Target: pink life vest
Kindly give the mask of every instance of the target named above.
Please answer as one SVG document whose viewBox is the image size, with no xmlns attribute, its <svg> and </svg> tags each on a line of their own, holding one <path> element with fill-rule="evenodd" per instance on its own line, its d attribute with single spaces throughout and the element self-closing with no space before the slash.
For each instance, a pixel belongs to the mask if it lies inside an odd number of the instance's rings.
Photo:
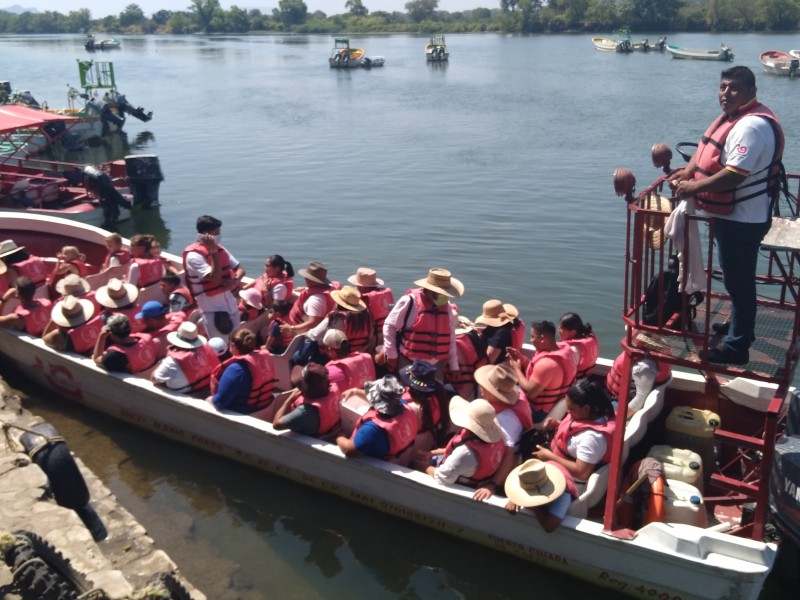
<svg viewBox="0 0 800 600">
<path fill-rule="evenodd" d="M 336 366 L 342 371 L 345 377 L 344 389 L 358 388 L 363 389 L 365 383 L 376 379 L 375 363 L 371 355 L 361 352 L 351 354 L 344 358 L 329 361 L 325 366 Z"/>
<path fill-rule="evenodd" d="M 599 464 L 606 464 L 610 461 L 613 439 L 616 428 L 616 420 L 604 418 L 602 423 L 592 420 L 581 420 L 577 421 L 573 420 L 571 414 L 568 413 L 559 426 L 551 444 L 551 450 L 558 456 L 563 458 L 576 459 L 567 452 L 569 439 L 575 435 L 587 430 L 592 430 L 602 434 L 605 437 L 607 445 L 606 451 Z"/>
<path fill-rule="evenodd" d="M 340 406 L 341 394 L 337 385 L 331 384 L 329 394 L 322 398 L 308 399 L 301 395 L 296 398 L 292 404 L 291 411 L 301 405 L 308 405 L 316 407 L 319 419 L 319 429 L 315 436 L 323 436 L 329 434 L 340 425 Z"/>
<path fill-rule="evenodd" d="M 579 355 L 579 362 L 577 366 L 576 379 L 588 377 L 591 373 L 599 356 L 599 344 L 595 334 L 590 334 L 582 338 L 575 338 L 564 341 L 572 347 L 577 348 Z"/>
<path fill-rule="evenodd" d="M 572 360 L 572 350 L 569 345 L 565 344 L 552 351 L 537 351 L 531 360 L 526 371 L 526 378 L 531 379 L 534 367 L 537 362 L 545 358 L 550 358 L 556 362 L 562 375 L 560 383 L 550 388 L 544 388 L 537 397 L 529 401 L 532 410 L 549 412 L 553 407 L 566 393 L 574 383 L 577 370 Z M 519 398 L 527 400 L 525 393 L 521 390 Z"/>
<path fill-rule="evenodd" d="M 28 309 L 20 305 L 14 309 L 14 313 L 20 316 L 24 322 L 25 331 L 29 334 L 35 336 L 40 336 L 49 322 L 52 310 L 52 302 L 47 299 L 34 299 L 35 307 Z"/>
<path fill-rule="evenodd" d="M 169 355 L 175 362 L 188 381 L 191 390 L 196 391 L 209 387 L 211 376 L 220 363 L 219 359 L 211 346 L 205 344 L 193 350 L 179 348 L 175 348 L 170 351 Z"/>
<path fill-rule="evenodd" d="M 129 250 L 123 248 L 113 253 L 108 254 L 104 260 L 102 267 L 103 270 L 107 269 L 110 265 L 111 258 L 116 258 L 120 266 L 129 264 L 131 260 L 131 255 Z"/>
<path fill-rule="evenodd" d="M 139 280 L 137 284 L 139 288 L 144 288 L 159 282 L 164 274 L 164 262 L 159 258 L 133 258 L 132 262 L 138 265 L 139 271 Z"/>
<path fill-rule="evenodd" d="M 566 485 L 566 491 L 573 497 L 571 498 L 577 499 L 580 495 L 577 488 L 575 481 L 573 477 L 567 470 L 564 466 L 557 462 L 553 460 L 549 461 L 545 461 L 549 464 L 554 466 L 560 470 L 564 476 Z"/>
<path fill-rule="evenodd" d="M 175 332 L 186 319 L 186 315 L 182 312 L 175 312 L 164 315 L 167 320 L 166 324 L 157 330 L 149 333 L 154 337 L 159 347 L 159 356 L 161 357 L 166 356 L 169 348 L 169 343 L 167 339 L 168 333 Z"/>
<path fill-rule="evenodd" d="M 40 257 L 30 255 L 27 259 L 8 266 L 13 267 L 19 274 L 27 277 L 38 287 L 45 283 L 48 275 L 46 263 Z"/>
<path fill-rule="evenodd" d="M 366 304 L 374 322 L 376 331 L 382 332 L 383 323 L 390 312 L 394 302 L 394 297 L 390 288 L 374 288 L 366 292 L 362 292 L 362 298 Z"/>
<path fill-rule="evenodd" d="M 511 347 L 520 350 L 525 342 L 526 330 L 526 326 L 522 318 L 516 317 L 512 324 L 513 326 L 511 332 Z"/>
<path fill-rule="evenodd" d="M 520 422 L 520 423 L 524 432 L 533 427 L 533 417 L 528 403 L 518 400 L 514 405 L 510 405 L 502 401 L 489 401 L 498 416 L 505 411 L 512 411 Z"/>
<path fill-rule="evenodd" d="M 93 351 L 95 344 L 103 326 L 103 321 L 100 315 L 96 315 L 88 321 L 80 325 L 71 328 L 59 327 L 59 329 L 67 335 L 71 343 L 74 352 L 80 354 L 86 354 Z"/>
<path fill-rule="evenodd" d="M 383 418 L 378 416 L 378 412 L 373 408 L 368 409 L 359 420 L 350 439 L 353 439 L 358 429 L 363 423 L 372 422 L 386 432 L 389 445 L 388 454 L 381 458 L 385 460 L 398 457 L 413 444 L 418 431 L 418 423 L 416 415 L 410 408 L 403 406 L 402 411 L 398 414 L 390 418 Z"/>
<path fill-rule="evenodd" d="M 287 293 L 286 301 L 290 301 L 294 288 L 294 280 L 284 270 L 281 276 L 272 278 L 268 277 L 264 274 L 259 277 L 255 280 L 254 286 L 262 295 L 262 301 L 271 305 L 272 297 L 272 289 L 280 284 L 286 285 Z"/>
<path fill-rule="evenodd" d="M 307 316 L 304 311 L 304 304 L 312 295 L 323 295 L 326 304 L 325 315 L 329 313 L 335 308 L 336 304 L 330 295 L 330 289 L 326 287 L 307 287 L 301 292 L 291 308 L 288 318 L 289 322 L 293 325 L 297 325 L 301 324 L 305 321 Z"/>
<path fill-rule="evenodd" d="M 622 366 L 625 354 L 623 352 L 616 357 L 606 377 L 606 388 L 611 395 L 618 400 L 619 394 L 622 375 Z M 671 364 L 661 361 L 656 361 L 658 371 L 653 385 L 657 386 L 667 382 L 672 374 Z"/>
<path fill-rule="evenodd" d="M 101 305 L 102 314 L 104 315 L 106 319 L 115 314 L 125 314 L 128 318 L 132 334 L 144 332 L 145 325 L 143 320 L 136 318 L 136 315 L 142 310 L 137 304 L 133 304 L 126 307 L 118 308 L 110 308 Z M 80 297 L 88 299 L 86 295 Z"/>
<path fill-rule="evenodd" d="M 211 377 L 211 394 L 216 394 L 221 376 L 227 366 L 235 362 L 244 363 L 248 369 L 252 380 L 251 389 L 248 396 L 246 404 L 254 410 L 266 408 L 271 404 L 274 398 L 274 386 L 277 380 L 271 355 L 265 350 L 255 350 L 249 354 L 233 356 L 218 366 Z"/>
<path fill-rule="evenodd" d="M 414 404 L 420 404 L 420 402 L 425 402 L 425 405 L 429 408 L 431 420 L 430 427 L 423 429 L 422 426 L 421 417 L 419 424 L 420 428 L 418 433 L 424 433 L 430 430 L 435 430 L 440 425 L 442 418 L 442 413 L 441 408 L 437 394 L 433 393 L 426 395 L 424 400 L 417 400 L 412 398 L 408 387 L 406 389 L 401 398 L 407 405 Z"/>
<path fill-rule="evenodd" d="M 466 384 L 475 384 L 474 375 L 475 371 L 480 367 L 488 364 L 488 359 L 486 353 L 486 344 L 482 339 L 480 334 L 476 330 L 472 329 L 456 335 L 456 347 L 459 369 L 457 374 L 446 374 L 447 381 L 455 385 Z"/>
<path fill-rule="evenodd" d="M 465 441 L 465 439 L 470 433 L 468 429 L 463 429 L 450 440 L 445 448 L 444 456 L 442 462 L 446 461 L 448 456 L 460 445 L 465 445 L 477 458 L 477 468 L 471 477 L 462 476 L 471 486 L 475 486 L 494 475 L 502 462 L 505 451 L 505 446 L 502 439 L 492 444 L 476 438 Z"/>
<path fill-rule="evenodd" d="M 185 277 L 190 290 L 193 297 L 196 298 L 200 295 L 205 294 L 209 296 L 213 296 L 221 294 L 226 291 L 228 285 L 233 279 L 233 269 L 230 262 L 230 255 L 222 246 L 218 246 L 218 257 L 222 275 L 220 283 L 216 283 L 211 280 L 205 280 L 187 269 L 187 257 L 190 252 L 196 252 L 202 255 L 209 264 L 211 264 L 211 259 L 209 250 L 205 245 L 195 242 L 188 246 L 183 252 L 182 259 Z"/>
<path fill-rule="evenodd" d="M 760 195 L 765 192 L 772 198 L 779 189 L 782 166 L 781 162 L 785 141 L 783 132 L 775 114 L 769 108 L 758 102 L 754 102 L 730 118 L 724 113 L 711 124 L 697 146 L 694 179 L 699 180 L 712 176 L 725 168 L 722 161 L 722 155 L 727 138 L 736 123 L 744 116 L 758 116 L 766 119 L 772 127 L 775 137 L 775 147 L 772 160 L 763 172 L 763 177 L 749 184 L 747 188 L 739 187 L 735 189 L 722 192 L 704 192 L 697 195 L 696 200 L 697 208 L 716 214 L 729 214 L 733 211 L 735 204 Z"/>
<path fill-rule="evenodd" d="M 107 348 L 107 352 L 113 350 L 125 354 L 128 360 L 129 370 L 130 373 L 137 373 L 145 370 L 154 365 L 158 357 L 158 346 L 155 340 L 148 334 L 141 333 L 137 334 L 131 334 L 131 337 L 137 340 L 137 344 L 125 345 L 113 344 Z"/>
<path fill-rule="evenodd" d="M 403 326 L 399 331 L 402 343 L 400 350 L 403 355 L 410 360 L 422 359 L 437 360 L 448 360 L 451 340 L 454 333 L 451 323 L 451 314 L 449 305 L 437 306 L 425 295 L 423 288 L 418 288 L 410 292 L 411 300 L 417 312 L 416 321 L 409 326 L 407 320 L 412 306 L 408 306 Z"/>
</svg>

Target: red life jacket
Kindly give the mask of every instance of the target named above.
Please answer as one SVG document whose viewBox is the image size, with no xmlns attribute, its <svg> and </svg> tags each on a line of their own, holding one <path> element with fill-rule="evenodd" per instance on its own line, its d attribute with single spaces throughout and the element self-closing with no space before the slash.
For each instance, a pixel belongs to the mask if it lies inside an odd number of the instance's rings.
<svg viewBox="0 0 800 600">
<path fill-rule="evenodd" d="M 9 284 L 5 276 L 0 276 L 0 297 L 2 297 L 9 288 Z"/>
<path fill-rule="evenodd" d="M 25 331 L 29 334 L 35 336 L 40 336 L 49 322 L 52 310 L 52 302 L 47 299 L 33 299 L 36 306 L 31 309 L 27 309 L 20 305 L 14 309 L 14 313 L 20 316 L 24 322 Z"/>
<path fill-rule="evenodd" d="M 125 354 L 128 360 L 129 370 L 130 373 L 137 373 L 145 370 L 154 365 L 158 357 L 158 346 L 156 341 L 148 334 L 141 333 L 139 334 L 131 334 L 131 337 L 137 340 L 137 343 L 129 345 L 123 345 L 113 344 L 106 349 L 108 351 L 114 350 Z"/>
<path fill-rule="evenodd" d="M 520 350 L 525 342 L 526 330 L 526 324 L 518 317 L 513 320 L 513 326 L 511 332 L 511 347 Z"/>
<path fill-rule="evenodd" d="M 101 305 L 100 307 L 106 319 L 115 314 L 125 314 L 128 318 L 132 334 L 144 332 L 145 326 L 144 321 L 135 317 L 141 311 L 140 307 L 135 304 L 121 308 L 109 308 Z M 86 296 L 81 296 L 81 298 L 89 298 Z"/>
<path fill-rule="evenodd" d="M 330 295 L 330 288 L 308 287 L 301 292 L 291 308 L 288 318 L 289 322 L 294 325 L 298 325 L 303 323 L 308 315 L 305 314 L 303 304 L 312 296 L 318 294 L 323 295 L 326 305 L 325 315 L 334 310 L 336 304 Z"/>
<path fill-rule="evenodd" d="M 269 278 L 264 274 L 257 278 L 253 286 L 260 291 L 262 295 L 262 300 L 266 303 L 271 303 L 272 298 L 271 294 L 273 288 L 280 284 L 286 285 L 287 293 L 286 301 L 290 301 L 294 288 L 294 283 L 293 278 L 288 276 L 285 270 L 280 277 Z"/>
<path fill-rule="evenodd" d="M 254 320 L 261 316 L 267 309 L 257 309 L 243 302 L 238 303 L 238 308 L 240 315 L 240 319 L 241 323 L 246 323 Z"/>
<path fill-rule="evenodd" d="M 351 438 L 355 436 L 358 429 L 363 423 L 372 422 L 386 432 L 389 444 L 388 454 L 381 458 L 385 460 L 397 457 L 412 445 L 418 432 L 418 424 L 416 415 L 410 408 L 403 406 L 402 411 L 397 415 L 388 419 L 379 417 L 377 411 L 373 408 L 368 409 L 358 421 Z"/>
<path fill-rule="evenodd" d="M 446 374 L 447 381 L 456 385 L 462 384 L 475 383 L 474 378 L 475 371 L 480 367 L 488 364 L 488 360 L 486 352 L 486 343 L 480 334 L 475 329 L 471 329 L 463 333 L 456 334 L 456 346 L 459 368 L 458 373 L 454 375 Z"/>
<path fill-rule="evenodd" d="M 70 328 L 60 327 L 58 328 L 68 336 L 74 352 L 80 354 L 86 354 L 93 351 L 97 339 L 103 326 L 103 322 L 101 315 L 97 315 L 88 321 L 80 325 Z"/>
<path fill-rule="evenodd" d="M 361 352 L 352 353 L 345 358 L 328 361 L 326 366 L 337 366 L 343 373 L 346 380 L 344 389 L 358 388 L 363 389 L 365 382 L 375 380 L 376 376 L 375 364 L 371 355 Z"/>
<path fill-rule="evenodd" d="M 322 398 L 308 399 L 302 395 L 298 396 L 292 404 L 291 411 L 303 404 L 312 406 L 316 408 L 318 413 L 320 424 L 316 436 L 323 436 L 329 434 L 340 425 L 340 406 L 341 395 L 339 387 L 332 383 L 328 395 Z"/>
<path fill-rule="evenodd" d="M 167 313 L 165 316 L 167 323 L 156 331 L 149 332 L 156 341 L 159 347 L 159 356 L 162 357 L 166 355 L 168 350 L 169 344 L 167 337 L 168 333 L 177 331 L 180 326 L 186 319 L 186 315 L 182 312 L 175 312 L 171 313 Z"/>
<path fill-rule="evenodd" d="M 766 119 L 772 127 L 775 137 L 775 147 L 771 163 L 762 171 L 763 177 L 748 184 L 747 188 L 739 187 L 735 189 L 722 192 L 704 192 L 697 195 L 697 208 L 716 214 L 730 214 L 737 203 L 759 196 L 765 192 L 772 198 L 779 189 L 782 166 L 781 162 L 785 142 L 783 132 L 775 114 L 763 104 L 755 101 L 732 117 L 722 114 L 708 128 L 697 147 L 694 179 L 699 180 L 712 176 L 725 168 L 722 158 L 725 142 L 734 125 L 744 116 L 758 116 Z"/>
<path fill-rule="evenodd" d="M 544 388 L 537 397 L 529 401 L 532 410 L 548 412 L 566 393 L 574 383 L 577 370 L 572 360 L 572 351 L 569 345 L 565 344 L 552 351 L 537 351 L 531 360 L 526 371 L 526 378 L 531 379 L 534 366 L 537 362 L 545 358 L 550 358 L 556 362 L 562 374 L 561 382 L 550 388 Z M 525 394 L 521 389 L 519 398 L 528 400 Z"/>
<path fill-rule="evenodd" d="M 188 381 L 190 386 L 191 390 L 195 391 L 207 388 L 210 384 L 211 375 L 220 363 L 219 359 L 211 346 L 205 344 L 194 350 L 175 348 L 169 352 L 169 356 L 175 361 Z"/>
<path fill-rule="evenodd" d="M 131 260 L 131 255 L 129 250 L 123 248 L 113 253 L 108 254 L 104 260 L 102 267 L 103 270 L 107 269 L 110 265 L 111 258 L 117 258 L 119 265 L 127 265 Z"/>
<path fill-rule="evenodd" d="M 469 485 L 474 486 L 494 475 L 502 462 L 505 451 L 505 446 L 502 439 L 491 444 L 479 439 L 464 440 L 470 433 L 467 429 L 463 429 L 450 440 L 445 448 L 443 463 L 458 446 L 465 444 L 471 452 L 475 454 L 478 463 L 475 471 L 471 477 L 461 476 L 468 481 Z"/>
<path fill-rule="evenodd" d="M 46 263 L 39 257 L 30 255 L 29 258 L 9 266 L 15 268 L 18 274 L 27 277 L 38 287 L 45 283 L 48 275 Z"/>
<path fill-rule="evenodd" d="M 216 393 L 220 378 L 226 367 L 235 362 L 244 363 L 248 369 L 252 379 L 251 387 L 246 404 L 254 410 L 265 408 L 271 404 L 274 398 L 274 386 L 277 380 L 271 355 L 265 350 L 255 350 L 249 354 L 233 356 L 218 366 L 211 377 L 211 391 L 212 395 Z"/>
<path fill-rule="evenodd" d="M 583 338 L 576 338 L 565 340 L 567 344 L 578 349 L 579 357 L 576 376 L 578 379 L 586 377 L 591 373 L 596 363 L 599 353 L 599 344 L 597 338 L 593 333 Z"/>
<path fill-rule="evenodd" d="M 440 425 L 442 418 L 442 412 L 439 400 L 436 394 L 427 394 L 424 400 L 417 400 L 412 398 L 408 387 L 406 389 L 401 397 L 407 405 L 413 404 L 419 404 L 424 401 L 429 410 L 431 419 L 430 427 L 423 429 L 421 419 L 419 424 L 420 428 L 418 433 L 423 433 L 432 429 L 436 429 Z"/>
<path fill-rule="evenodd" d="M 175 294 L 184 298 L 185 298 L 188 303 L 182 312 L 189 314 L 196 308 L 196 303 L 190 291 L 187 287 L 181 286 L 172 291 L 169 295 Z"/>
<path fill-rule="evenodd" d="M 69 260 L 67 263 L 73 265 L 78 269 L 78 273 L 80 277 L 85 277 L 89 274 L 89 270 L 88 266 L 84 260 L 78 258 L 78 259 Z"/>
<path fill-rule="evenodd" d="M 352 351 L 362 351 L 368 349 L 374 330 L 374 324 L 371 316 L 369 312 L 342 311 L 345 317 L 344 326 L 344 332 L 349 342 Z"/>
<path fill-rule="evenodd" d="M 566 487 L 566 491 L 576 500 L 580 495 L 577 489 L 575 481 L 573 477 L 567 470 L 564 466 L 559 463 L 555 461 L 546 461 L 547 463 L 552 465 L 558 468 L 563 474 L 565 478 Z"/>
<path fill-rule="evenodd" d="M 528 402 L 517 401 L 514 405 L 510 405 L 501 401 L 489 401 L 498 416 L 503 412 L 508 410 L 512 411 L 516 415 L 522 426 L 523 431 L 533 428 L 533 416 Z"/>
<path fill-rule="evenodd" d="M 376 331 L 382 332 L 383 323 L 390 312 L 394 302 L 393 294 L 390 288 L 375 288 L 366 292 L 362 292 L 362 298 L 366 304 L 374 322 Z"/>
<path fill-rule="evenodd" d="M 559 426 L 551 444 L 551 450 L 558 456 L 565 458 L 572 459 L 576 458 L 568 454 L 567 450 L 569 439 L 575 435 L 587 430 L 592 430 L 602 434 L 605 437 L 607 445 L 606 451 L 599 464 L 607 464 L 610 460 L 612 449 L 613 438 L 616 428 L 616 421 L 613 419 L 604 419 L 603 424 L 593 420 L 581 420 L 577 421 L 573 420 L 571 414 L 568 413 Z"/>
<path fill-rule="evenodd" d="M 615 398 L 619 399 L 619 392 L 622 376 L 622 365 L 624 357 L 624 352 L 615 358 L 614 362 L 606 377 L 606 387 L 610 394 Z M 656 361 L 658 371 L 654 383 L 654 387 L 667 382 L 672 374 L 671 364 L 661 361 Z"/>
<path fill-rule="evenodd" d="M 192 295 L 195 298 L 203 294 L 210 296 L 218 295 L 226 291 L 226 287 L 233 279 L 234 274 L 230 262 L 230 256 L 222 246 L 218 246 L 218 257 L 222 275 L 220 283 L 216 283 L 211 280 L 204 280 L 191 272 L 187 267 L 187 255 L 191 252 L 196 252 L 202 255 L 210 265 L 212 261 L 209 250 L 206 246 L 197 242 L 193 242 L 183 252 L 182 259 L 184 271 L 184 275 Z"/>
<path fill-rule="evenodd" d="M 451 339 L 454 334 L 451 324 L 451 314 L 449 305 L 437 306 L 425 295 L 423 288 L 418 288 L 410 292 L 411 300 L 418 313 L 415 322 L 409 326 L 407 322 L 411 306 L 407 310 L 403 326 L 398 332 L 401 337 L 402 345 L 398 344 L 401 352 L 409 360 L 424 359 L 448 360 Z"/>
<path fill-rule="evenodd" d="M 281 332 L 279 337 L 272 343 L 275 345 L 288 347 L 296 335 L 290 331 L 285 332 Z M 289 324 L 288 320 L 283 317 L 279 315 L 275 314 L 270 322 L 269 328 L 271 331 L 273 323 L 277 322 L 280 325 L 285 324 Z"/>
<path fill-rule="evenodd" d="M 139 280 L 137 284 L 138 288 L 143 288 L 159 282 L 164 274 L 164 262 L 159 258 L 132 258 L 133 263 L 137 264 L 139 269 Z"/>
</svg>

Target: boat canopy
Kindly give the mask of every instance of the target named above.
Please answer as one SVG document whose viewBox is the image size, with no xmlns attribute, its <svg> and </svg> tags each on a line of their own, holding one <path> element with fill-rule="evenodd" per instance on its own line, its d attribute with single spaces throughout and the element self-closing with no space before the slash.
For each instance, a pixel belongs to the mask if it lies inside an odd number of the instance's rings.
<svg viewBox="0 0 800 600">
<path fill-rule="evenodd" d="M 52 121 L 71 121 L 76 119 L 70 116 L 48 113 L 49 112 L 18 105 L 4 105 L 0 107 L 0 134 L 7 134 L 21 129 L 38 128 L 47 122 Z"/>
</svg>

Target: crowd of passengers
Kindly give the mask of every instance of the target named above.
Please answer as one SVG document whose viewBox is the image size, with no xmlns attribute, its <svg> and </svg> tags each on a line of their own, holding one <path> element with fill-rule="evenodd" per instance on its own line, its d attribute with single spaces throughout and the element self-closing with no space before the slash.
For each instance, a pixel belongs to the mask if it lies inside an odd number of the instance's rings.
<svg viewBox="0 0 800 600">
<path fill-rule="evenodd" d="M 272 421 L 273 428 L 333 440 L 346 457 L 366 456 L 403 463 L 430 475 L 437 484 L 459 483 L 475 488 L 474 499 L 481 502 L 494 494 L 507 496 L 507 510 L 530 507 L 547 532 L 559 526 L 579 488 L 597 467 L 609 461 L 615 425 L 614 409 L 620 386 L 623 354 L 618 357 L 604 382 L 589 378 L 600 351 L 591 326 L 574 313 L 565 313 L 557 323 L 539 319 L 530 326 L 530 341 L 535 351 L 529 359 L 522 351 L 526 328 L 516 307 L 497 299 L 487 300 L 474 320 L 459 314 L 453 301 L 464 294 L 464 285 L 443 268 L 432 268 L 398 299 L 373 269 L 360 266 L 344 285 L 329 280 L 326 266 L 315 260 L 297 271 L 303 286 L 294 287 L 294 267 L 279 254 L 267 257 L 262 275 L 243 283 L 244 268 L 221 243 L 221 221 L 206 214 L 197 219 L 197 239 L 183 251 L 181 269 L 162 257 L 157 240 L 151 235 L 135 235 L 127 248 L 117 233 L 106 239 L 107 255 L 101 265 L 89 265 L 79 247 L 66 246 L 54 257 L 36 257 L 11 240 L 0 241 L 0 325 L 40 336 L 51 349 L 85 355 L 105 370 L 145 375 L 156 385 L 204 399 L 213 406 Z M 668 366 L 646 359 L 633 366 L 628 417 L 642 407 L 649 390 L 670 378 Z M 291 392 L 279 395 L 273 357 L 292 347 Z M 367 408 L 348 436 L 342 434 L 340 405 L 361 403 Z M 117 274 L 93 290 L 86 277 L 109 269 Z M 566 415 L 559 420 L 549 415 L 562 399 Z M 140 301 L 156 285 L 161 299 Z M 14 298 L 13 311 L 4 308 Z"/>
</svg>

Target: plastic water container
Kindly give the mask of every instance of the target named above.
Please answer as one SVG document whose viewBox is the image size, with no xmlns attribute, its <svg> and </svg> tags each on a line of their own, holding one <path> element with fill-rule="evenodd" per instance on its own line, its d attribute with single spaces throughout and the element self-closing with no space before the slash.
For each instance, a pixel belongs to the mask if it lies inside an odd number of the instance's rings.
<svg viewBox="0 0 800 600">
<path fill-rule="evenodd" d="M 340 413 L 342 433 L 346 436 L 350 436 L 360 418 L 370 407 L 369 403 L 366 399 L 353 395 L 342 400 L 340 404 Z"/>
<path fill-rule="evenodd" d="M 648 451 L 648 456 L 659 460 L 662 464 L 665 478 L 682 481 L 696 487 L 702 492 L 704 487 L 702 459 L 699 454 L 691 450 L 676 448 L 666 445 L 655 445 Z"/>
<path fill-rule="evenodd" d="M 690 449 L 701 456 L 704 473 L 712 473 L 716 470 L 715 455 L 714 432 L 720 425 L 720 416 L 711 411 L 685 406 L 673 408 L 667 418 L 665 440 L 668 445 L 674 448 Z"/>
<path fill-rule="evenodd" d="M 702 495 L 696 486 L 678 480 L 666 479 L 667 486 L 665 490 L 664 523 L 681 523 L 706 528 L 708 524 L 708 517 Z"/>
</svg>

